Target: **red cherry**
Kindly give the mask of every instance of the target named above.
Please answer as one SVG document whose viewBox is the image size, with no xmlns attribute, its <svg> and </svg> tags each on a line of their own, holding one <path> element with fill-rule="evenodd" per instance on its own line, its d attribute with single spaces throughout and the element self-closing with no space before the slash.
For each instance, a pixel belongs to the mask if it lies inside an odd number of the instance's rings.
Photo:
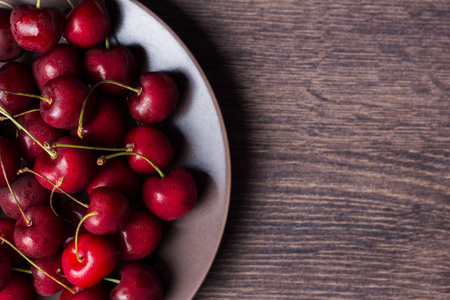
<svg viewBox="0 0 450 300">
<path fill-rule="evenodd" d="M 144 299 L 149 300 L 158 300 L 162 299 L 163 293 L 162 285 L 158 275 L 156 273 L 150 266 L 142 262 L 134 262 L 130 262 L 124 265 L 121 269 L 121 282 L 110 292 L 110 300 L 140 300 Z"/>
<path fill-rule="evenodd" d="M 10 21 L 11 9 L 0 8 L 0 61 L 3 62 L 11 61 L 19 57 L 24 53 L 24 49 L 19 46 L 12 36 L 9 19 Z"/>
<path fill-rule="evenodd" d="M 84 289 L 85 288 L 78 287 L 74 285 L 70 287 L 77 293 L 73 295 L 70 291 L 66 290 L 63 291 L 60 296 L 59 300 L 109 300 L 108 294 L 106 292 L 103 287 L 99 284 L 92 287 Z"/>
<path fill-rule="evenodd" d="M 26 4 L 22 4 L 15 7 L 11 14 L 10 21 L 12 34 L 17 43 L 26 50 L 36 52 L 46 52 L 52 49 L 57 44 L 61 37 L 64 26 L 64 19 L 61 13 L 58 9 L 49 7 L 43 8 L 37 8 Z"/>
<path fill-rule="evenodd" d="M 3 162 L 4 168 L 8 182 L 12 182 L 16 177 L 16 173 L 20 166 L 20 158 L 18 152 L 16 148 L 12 142 L 5 138 L 0 136 L 0 152 Z M 6 187 L 7 183 L 4 176 L 1 165 L 0 167 L 0 187 Z"/>
<path fill-rule="evenodd" d="M 33 94 L 35 91 L 35 86 L 33 76 L 31 70 L 25 65 L 21 63 L 13 61 L 5 64 L 0 69 L 0 88 L 5 90 L 29 94 Z M 13 115 L 20 113 L 26 110 L 34 100 L 28 97 L 15 95 L 0 91 L 0 105 L 9 113 Z"/>
<path fill-rule="evenodd" d="M 169 166 L 173 159 L 174 155 L 173 148 L 169 141 L 162 131 L 151 126 L 147 125 L 141 125 L 133 128 L 127 133 L 124 139 L 124 148 L 132 147 L 133 151 L 144 156 L 155 164 L 159 169 L 163 169 Z M 149 163 L 139 156 L 132 155 L 127 156 L 128 164 L 133 171 L 140 174 L 149 174 L 157 172 Z"/>
<path fill-rule="evenodd" d="M 31 269 L 33 277 L 32 282 L 32 286 L 34 291 L 38 294 L 42 296 L 50 296 L 55 294 L 65 289 L 59 284 L 38 269 L 31 265 Z M 58 253 L 52 256 L 41 258 L 34 259 L 34 263 L 38 265 L 42 269 L 55 278 L 56 278 L 65 285 L 69 285 L 69 281 L 58 273 L 61 267 L 61 257 L 62 253 Z"/>
<path fill-rule="evenodd" d="M 74 7 L 67 17 L 66 24 L 63 35 L 69 43 L 78 47 L 85 49 L 92 48 L 107 38 L 110 28 L 110 16 L 102 0 L 82 0 Z"/>
<path fill-rule="evenodd" d="M 119 257 L 118 251 L 110 241 L 105 238 L 88 233 L 78 236 L 78 250 L 81 260 L 77 257 L 74 240 L 64 251 L 62 257 L 62 265 L 63 271 L 69 281 L 75 285 L 86 288 L 97 285 L 101 280 L 113 271 L 117 264 Z"/>
<path fill-rule="evenodd" d="M 58 44 L 55 48 L 39 57 L 33 62 L 32 67 L 34 77 L 39 90 L 42 90 L 45 83 L 52 79 L 62 75 L 70 75 L 80 79 L 82 72 L 81 58 L 76 49 L 67 44 Z"/>
<path fill-rule="evenodd" d="M 162 72 L 149 72 L 141 75 L 139 79 L 139 86 L 137 87 L 142 89 L 141 94 L 132 93 L 128 99 L 128 108 L 131 115 L 138 121 L 145 124 L 156 124 L 166 119 L 174 110 L 178 102 L 179 92 L 176 84 L 170 76 Z"/>
<path fill-rule="evenodd" d="M 12 272 L 12 266 L 11 262 L 7 256 L 7 255 L 0 251 L 0 291 L 4 289 L 10 281 Z"/>
<path fill-rule="evenodd" d="M 56 156 L 54 159 L 45 153 L 38 157 L 34 166 L 34 170 L 42 175 L 54 183 L 58 182 L 58 178 L 65 177 L 65 178 L 60 188 L 69 193 L 76 193 L 84 190 L 95 176 L 98 169 L 94 152 L 91 150 L 63 147 L 56 147 Z M 76 145 L 87 145 L 81 140 L 70 136 L 66 136 L 59 139 L 57 143 Z M 47 189 L 52 190 L 54 186 L 37 175 L 37 180 Z"/>
<path fill-rule="evenodd" d="M 34 298 L 33 290 L 25 278 L 15 273 L 12 273 L 11 278 L 8 284 L 4 289 L 0 291 L 0 300 L 33 300 Z"/>
<path fill-rule="evenodd" d="M 137 72 L 137 63 L 131 51 L 126 47 L 121 46 L 113 48 L 105 49 L 94 48 L 86 52 L 83 62 L 85 72 L 89 80 L 93 85 L 101 81 L 108 80 L 112 80 L 128 86 L 132 84 L 135 81 Z M 119 86 L 111 84 L 103 84 L 98 87 L 102 92 L 108 95 L 122 95 L 127 94 L 128 90 Z"/>
<path fill-rule="evenodd" d="M 160 243 L 162 236 L 162 231 L 160 221 L 151 213 L 146 210 L 133 209 L 131 213 L 129 221 L 123 229 L 114 236 L 114 241 L 119 250 L 121 259 L 126 260 L 136 260 L 145 258 L 152 253 Z"/>
<path fill-rule="evenodd" d="M 14 244 L 14 232 L 16 221 L 12 219 L 7 218 L 4 218 L 0 219 L 0 237 L 4 238 L 10 242 Z M 7 244 L 4 241 L 0 240 L 0 251 L 4 252 L 8 257 L 11 261 L 13 265 L 22 264 L 25 260 L 12 248 Z"/>
<path fill-rule="evenodd" d="M 175 168 L 166 173 L 164 178 L 161 178 L 154 176 L 147 178 L 143 185 L 142 191 L 143 199 L 149 210 L 162 220 L 170 221 L 175 220 L 185 215 L 192 210 L 197 200 L 197 189 L 196 184 L 191 174 L 186 169 L 180 168 Z"/>
</svg>

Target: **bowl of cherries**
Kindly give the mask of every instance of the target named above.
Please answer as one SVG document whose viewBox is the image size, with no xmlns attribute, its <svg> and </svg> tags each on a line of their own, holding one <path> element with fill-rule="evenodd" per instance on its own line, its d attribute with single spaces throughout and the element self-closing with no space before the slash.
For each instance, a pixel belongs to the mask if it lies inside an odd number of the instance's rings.
<svg viewBox="0 0 450 300">
<path fill-rule="evenodd" d="M 230 159 L 225 128 L 217 101 L 203 72 L 189 50 L 167 25 L 145 6 L 134 0 L 38 0 L 0 1 L 0 299 L 189 299 L 194 296 L 209 270 L 220 244 L 228 212 L 231 182 Z"/>
</svg>

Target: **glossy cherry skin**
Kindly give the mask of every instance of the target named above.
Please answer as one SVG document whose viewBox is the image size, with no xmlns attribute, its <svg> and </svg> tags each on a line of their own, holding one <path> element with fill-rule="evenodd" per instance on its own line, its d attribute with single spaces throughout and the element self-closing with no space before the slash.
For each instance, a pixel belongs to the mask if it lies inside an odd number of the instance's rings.
<svg viewBox="0 0 450 300">
<path fill-rule="evenodd" d="M 70 75 L 80 79 L 82 75 L 82 70 L 81 57 L 75 48 L 67 44 L 57 44 L 55 48 L 35 59 L 32 65 L 33 76 L 40 91 L 42 90 L 44 85 L 50 80 L 62 75 Z"/>
<path fill-rule="evenodd" d="M 36 90 L 32 73 L 28 66 L 19 62 L 12 61 L 12 62 L 7 63 L 0 68 L 0 88 L 9 91 L 30 94 L 34 94 Z M 38 102 L 39 100 L 34 99 L 24 96 L 20 96 L 0 91 L 0 105 L 9 113 L 13 115 L 23 112 L 34 102 Z"/>
<path fill-rule="evenodd" d="M 16 247 L 26 255 L 33 258 L 40 258 L 53 255 L 57 252 L 61 244 L 63 236 L 63 222 L 56 216 L 48 205 L 36 205 L 25 211 L 25 215 L 33 222 L 28 226 L 24 218 L 19 218 L 16 222 L 14 233 L 14 240 Z"/>
<path fill-rule="evenodd" d="M 163 293 L 162 285 L 158 275 L 150 266 L 145 263 L 138 261 L 126 263 L 121 269 L 121 282 L 110 292 L 110 300 L 140 300 L 144 299 L 149 300 L 158 300 L 162 299 Z"/>
<path fill-rule="evenodd" d="M 7 256 L 7 255 L 0 251 L 0 291 L 4 289 L 10 281 L 12 272 L 12 266 L 11 262 Z"/>
<path fill-rule="evenodd" d="M 31 5 L 26 4 L 22 4 L 15 7 L 11 14 L 10 21 L 12 35 L 19 45 L 26 50 L 36 52 L 46 52 L 54 48 L 60 39 L 64 28 L 64 19 L 61 13 L 58 9 L 49 7 L 43 8 L 37 8 Z"/>
<path fill-rule="evenodd" d="M 9 19 L 10 21 L 11 9 L 0 8 L 0 62 L 4 62 L 11 61 L 21 56 L 25 51 L 24 49 L 19 46 L 12 36 Z"/>
<path fill-rule="evenodd" d="M 82 0 L 74 7 L 67 17 L 66 24 L 63 35 L 69 43 L 80 48 L 88 49 L 93 47 L 105 40 L 110 30 L 110 18 L 109 13 L 102 0 Z"/>
<path fill-rule="evenodd" d="M 50 296 L 55 294 L 65 289 L 59 284 L 38 269 L 31 265 L 32 277 L 33 275 L 32 283 L 32 287 L 34 291 L 38 294 L 42 296 Z M 62 253 L 59 252 L 54 255 L 42 258 L 35 259 L 33 260 L 37 265 L 59 281 L 66 285 L 70 284 L 68 280 L 64 277 L 58 274 L 58 270 L 61 270 L 61 257 Z"/>
<path fill-rule="evenodd" d="M 162 131 L 149 125 L 141 125 L 133 128 L 127 133 L 124 139 L 124 148 L 132 147 L 134 152 L 141 154 L 151 161 L 161 170 L 169 166 L 174 157 L 174 150 L 168 139 Z M 151 174 L 157 172 L 149 163 L 139 156 L 129 155 L 127 158 L 128 164 L 133 171 L 139 174 Z"/>
<path fill-rule="evenodd" d="M 50 194 L 51 192 L 43 187 L 36 179 L 34 175 L 29 173 L 25 173 L 17 177 L 10 185 L 21 207 L 24 211 L 33 206 L 40 204 L 45 204 L 49 202 Z M 17 204 L 13 196 L 7 187 L 0 188 L 0 206 L 4 213 L 9 217 L 16 220 L 22 216 Z"/>
<path fill-rule="evenodd" d="M 54 128 L 44 122 L 39 111 L 35 111 L 26 114 L 16 119 L 18 122 L 29 131 L 29 133 L 42 143 L 50 141 L 56 141 L 63 136 L 69 134 L 66 130 Z M 16 135 L 15 142 L 20 152 L 22 158 L 28 162 L 32 163 L 42 154 L 46 151 L 40 146 L 26 133 L 22 130 L 16 129 Z"/>
<path fill-rule="evenodd" d="M 168 74 L 161 72 L 148 72 L 140 75 L 138 88 L 142 89 L 141 94 L 131 93 L 128 99 L 128 109 L 133 118 L 142 123 L 147 124 L 156 124 L 161 122 L 164 120 L 173 112 L 177 105 L 179 97 L 179 92 L 176 84 L 172 78 Z"/>
<path fill-rule="evenodd" d="M 16 177 L 16 173 L 20 166 L 20 158 L 17 150 L 13 143 L 9 140 L 5 138 L 0 136 L 0 151 L 2 158 L 5 172 L 9 183 L 11 183 Z M 7 185 L 1 166 L 0 167 L 0 187 L 6 187 Z"/>
<path fill-rule="evenodd" d="M 128 86 L 130 86 L 135 82 L 137 71 L 137 63 L 131 51 L 125 46 L 106 49 L 94 48 L 87 51 L 84 56 L 83 63 L 85 72 L 91 84 L 93 85 L 101 81 L 107 80 L 111 80 L 119 82 Z M 124 95 L 130 91 L 126 89 L 112 84 L 103 84 L 98 87 L 105 95 Z"/>
<path fill-rule="evenodd" d="M 72 284 L 85 288 L 91 287 L 96 285 L 105 277 L 113 271 L 117 264 L 119 257 L 118 251 L 112 243 L 107 239 L 103 237 L 94 235 L 90 233 L 88 233 L 78 236 L 78 248 L 79 254 L 82 258 L 81 261 L 78 260 L 75 248 L 75 240 L 63 251 L 62 260 L 62 265 L 63 271 L 67 278 Z"/>
<path fill-rule="evenodd" d="M 88 86 L 75 77 L 68 75 L 62 75 L 48 81 L 44 86 L 42 92 L 42 96 L 46 98 L 52 99 L 51 104 L 45 101 L 41 101 L 40 106 L 40 112 L 43 119 L 46 123 L 53 127 L 63 129 L 69 129 L 77 127 L 83 103 L 90 89 Z M 84 115 L 84 122 L 88 122 L 93 115 L 95 103 L 95 98 L 93 92 L 87 101 L 86 108 Z"/>
<path fill-rule="evenodd" d="M 175 220 L 185 215 L 192 210 L 197 200 L 197 187 L 193 177 L 185 168 L 175 168 L 165 173 L 165 177 L 163 178 L 152 176 L 146 179 L 142 188 L 142 192 L 143 200 L 149 210 L 162 220 L 171 221 Z"/>
<path fill-rule="evenodd" d="M 99 171 L 96 176 L 91 182 L 87 188 L 87 192 L 90 193 L 96 188 L 101 186 L 113 188 L 117 190 L 127 197 L 130 203 L 135 201 L 139 195 L 141 188 L 140 181 L 137 175 L 131 170 L 127 164 L 123 159 L 118 157 L 109 160 L 103 165 L 99 167 Z"/>
<path fill-rule="evenodd" d="M 9 281 L 8 285 L 2 290 L 0 290 L 0 300 L 33 300 L 34 298 L 33 290 L 27 280 L 23 277 L 13 272 Z"/>
<path fill-rule="evenodd" d="M 63 147 L 58 147 L 54 149 L 57 153 L 56 158 L 52 158 L 46 153 L 38 157 L 34 166 L 34 170 L 50 180 L 51 182 L 55 183 L 60 178 L 64 176 L 65 178 L 60 188 L 69 193 L 76 193 L 84 190 L 95 176 L 98 169 L 94 152 L 91 150 Z M 57 143 L 76 145 L 87 145 L 83 141 L 71 136 L 66 136 L 59 139 Z M 35 178 L 47 189 L 52 190 L 54 186 L 38 176 Z"/>
<path fill-rule="evenodd" d="M 119 250 L 121 259 L 126 260 L 137 260 L 145 258 L 153 252 L 161 242 L 162 232 L 160 221 L 150 212 L 144 209 L 135 209 L 131 211 L 130 219 L 124 228 L 118 233 L 114 235 L 113 239 Z"/>
<path fill-rule="evenodd" d="M 63 291 L 60 296 L 59 300 L 109 300 L 108 294 L 106 292 L 103 287 L 99 284 L 85 289 L 72 285 L 71 288 L 72 289 L 77 293 L 73 295 L 70 291 L 66 290 Z"/>
<path fill-rule="evenodd" d="M 94 116 L 88 123 L 83 125 L 83 132 L 84 136 L 83 139 L 88 143 L 93 146 L 112 148 L 120 147 L 126 132 L 126 119 L 122 109 L 117 102 L 112 99 L 101 97 L 97 101 L 96 110 Z M 72 128 L 70 132 L 72 136 L 77 136 L 77 128 Z"/>
<path fill-rule="evenodd" d="M 16 221 L 12 219 L 8 218 L 2 218 L 0 221 L 0 236 L 7 240 L 13 244 L 14 244 L 14 232 Z M 4 252 L 11 261 L 13 265 L 21 264 L 25 262 L 25 260 L 12 248 L 8 244 L 1 240 L 0 241 L 0 251 Z"/>
<path fill-rule="evenodd" d="M 76 232 L 78 225 L 82 218 L 86 215 L 87 210 L 88 209 L 73 201 L 69 200 L 62 204 L 60 211 L 59 209 L 59 214 L 65 224 L 63 239 L 62 247 L 65 248 L 74 240 Z M 79 230 L 79 235 L 86 233 L 88 231 L 82 225 Z"/>
<path fill-rule="evenodd" d="M 86 230 L 97 235 L 110 235 L 119 232 L 128 222 L 130 215 L 130 208 L 129 203 L 125 196 L 118 191 L 107 187 L 99 187 L 90 192 L 90 202 L 87 214 L 95 212 L 99 214 L 91 216 L 85 220 L 83 224 Z"/>
</svg>

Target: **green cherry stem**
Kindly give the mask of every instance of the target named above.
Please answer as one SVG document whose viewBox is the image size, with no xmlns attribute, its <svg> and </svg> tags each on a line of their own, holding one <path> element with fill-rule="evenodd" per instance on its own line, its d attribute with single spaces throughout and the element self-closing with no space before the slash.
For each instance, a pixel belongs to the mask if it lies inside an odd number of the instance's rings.
<svg viewBox="0 0 450 300">
<path fill-rule="evenodd" d="M 17 118 L 21 116 L 25 115 L 29 113 L 35 112 L 39 112 L 40 110 L 38 107 L 37 109 L 33 109 L 17 114 L 13 116 L 12 117 L 16 119 Z M 8 118 L 4 116 L 0 116 L 0 121 L 8 120 Z"/>
<path fill-rule="evenodd" d="M 53 206 L 53 198 L 55 190 L 61 186 L 65 178 L 65 176 L 63 176 L 59 178 L 53 188 L 50 196 L 50 200 L 49 204 L 54 214 L 58 217 L 59 217 L 58 212 L 57 214 Z"/>
<path fill-rule="evenodd" d="M 18 268 L 12 268 L 13 271 L 15 271 L 28 274 L 32 274 L 32 271 L 30 270 Z"/>
<path fill-rule="evenodd" d="M 14 8 L 12 5 L 6 2 L 2 1 L 0 1 L 0 5 L 1 4 L 13 10 Z"/>
<path fill-rule="evenodd" d="M 36 4 L 36 8 L 39 9 L 41 8 L 41 1 L 39 0 L 37 0 Z"/>
<path fill-rule="evenodd" d="M 0 240 L 1 240 L 7 244 L 23 257 L 26 261 L 39 270 L 47 276 L 54 280 L 56 282 L 69 291 L 73 294 L 75 294 L 75 291 L 74 291 L 69 287 L 58 280 L 44 270 L 40 267 L 24 254 L 9 241 L 3 237 L 1 236 L 0 235 Z"/>
<path fill-rule="evenodd" d="M 74 6 L 75 7 L 71 0 L 67 0 L 67 2 L 73 10 Z"/>
<path fill-rule="evenodd" d="M 110 80 L 105 80 L 99 82 L 92 87 L 86 96 L 84 100 L 80 114 L 78 125 L 77 133 L 80 138 L 84 138 L 84 134 L 83 123 L 84 113 L 87 101 L 90 96 L 95 89 L 102 84 L 113 84 L 129 90 L 138 94 L 139 95 L 142 91 L 142 89 L 139 89 L 128 86 L 116 81 Z"/>
<path fill-rule="evenodd" d="M 83 222 L 88 218 L 92 216 L 98 215 L 98 212 L 93 212 L 84 216 L 80 221 L 77 227 L 75 234 L 75 248 L 76 256 L 79 262 L 83 262 L 84 258 L 83 257 L 79 255 L 78 246 L 78 239 L 79 231 Z"/>
<path fill-rule="evenodd" d="M 26 167 L 21 169 L 17 172 L 18 175 L 23 173 L 28 172 L 40 177 L 41 178 L 45 180 L 49 183 L 53 185 L 62 193 L 80 205 L 86 208 L 90 207 L 86 204 L 80 201 L 62 189 L 58 186 L 57 187 L 57 183 L 54 183 L 50 180 L 41 174 L 38 173 L 33 170 L 30 169 Z"/>
<path fill-rule="evenodd" d="M 48 104 L 52 104 L 52 100 L 51 98 L 47 98 L 39 95 L 27 94 L 28 93 L 15 92 L 3 89 L 0 88 L 0 91 L 3 92 L 14 95 L 30 97 L 30 98 L 34 98 L 47 102 Z"/>
<path fill-rule="evenodd" d="M 29 135 L 32 140 L 34 141 L 42 148 L 53 158 L 55 158 L 57 154 L 53 151 L 48 149 L 38 140 L 25 128 L 10 115 L 4 108 L 0 106 L 0 114 L 1 114 L 12 121 L 17 128 L 24 131 L 27 135 Z"/>
<path fill-rule="evenodd" d="M 120 283 L 120 280 L 113 278 L 106 277 L 104 278 L 103 279 L 103 280 L 118 284 Z"/>
<path fill-rule="evenodd" d="M 109 159 L 114 158 L 120 156 L 129 155 L 133 155 L 138 156 L 142 158 L 147 162 L 157 171 L 161 178 L 164 178 L 165 176 L 161 170 L 151 161 L 143 155 L 139 153 L 133 152 L 127 151 L 129 152 L 120 152 L 105 156 L 102 156 L 97 159 L 97 165 L 101 166 L 102 165 Z"/>
<path fill-rule="evenodd" d="M 23 217 L 28 227 L 32 225 L 32 221 L 27 217 L 22 208 L 15 194 L 10 185 L 4 166 L 1 150 L 0 152 L 0 163 L 3 173 L 4 178 L 7 184 L 8 188 L 14 199 L 19 209 L 19 210 Z"/>
<path fill-rule="evenodd" d="M 88 146 L 78 145 L 66 144 L 54 142 L 46 142 L 45 141 L 44 146 L 48 149 L 59 147 L 64 148 L 73 148 L 90 150 L 107 151 L 133 151 L 132 147 L 124 148 L 108 148 L 98 147 Z"/>
</svg>

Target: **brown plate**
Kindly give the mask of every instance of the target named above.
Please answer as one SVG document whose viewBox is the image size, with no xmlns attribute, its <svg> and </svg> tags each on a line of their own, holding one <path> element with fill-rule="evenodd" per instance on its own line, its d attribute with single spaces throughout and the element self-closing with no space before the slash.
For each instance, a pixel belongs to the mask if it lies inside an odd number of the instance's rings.
<svg viewBox="0 0 450 300">
<path fill-rule="evenodd" d="M 166 224 L 162 243 L 156 253 L 152 255 L 157 268 L 164 281 L 165 287 L 165 299 L 190 299 L 196 294 L 211 266 L 219 246 L 223 234 L 229 206 L 231 180 L 230 159 L 227 137 L 219 106 L 206 77 L 195 59 L 183 43 L 170 28 L 151 11 L 137 1 L 129 0 L 108 0 L 107 4 L 110 11 L 113 27 L 110 39 L 112 45 L 118 44 L 131 47 L 137 57 L 143 71 L 164 71 L 170 73 L 181 87 L 181 97 L 179 106 L 165 129 L 173 140 L 176 153 L 176 165 L 183 166 L 192 171 L 199 186 L 199 198 L 196 207 L 186 216 L 176 221 Z M 42 2 L 42 6 L 55 6 L 63 10 L 69 9 L 67 2 L 60 0 L 47 0 Z M 8 1 L 13 4 L 22 3 L 35 4 L 35 0 L 25 1 Z"/>
</svg>

